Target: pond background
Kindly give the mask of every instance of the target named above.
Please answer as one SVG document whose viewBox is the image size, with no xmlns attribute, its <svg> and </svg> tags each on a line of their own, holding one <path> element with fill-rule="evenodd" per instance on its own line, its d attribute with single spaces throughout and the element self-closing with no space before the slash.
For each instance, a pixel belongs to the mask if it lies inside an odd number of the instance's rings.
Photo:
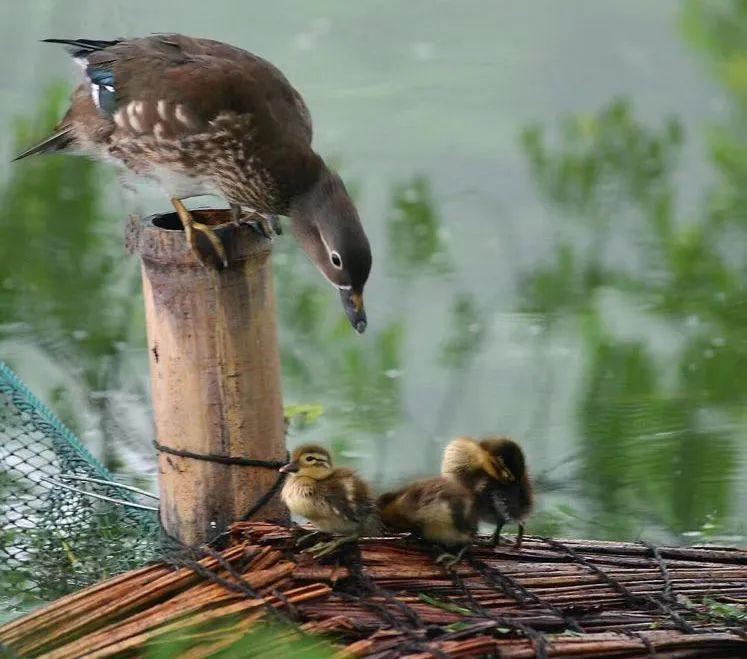
<svg viewBox="0 0 747 659">
<path fill-rule="evenodd" d="M 125 216 L 168 209 L 168 200 L 149 187 L 124 197 L 110 168 L 61 155 L 7 164 L 14 153 L 43 135 L 60 115 L 78 74 L 61 47 L 37 43 L 43 37 L 109 38 L 172 30 L 226 41 L 260 54 L 280 67 L 305 97 L 315 120 L 315 149 L 339 168 L 355 197 L 374 250 L 374 266 L 366 294 L 369 328 L 361 338 L 349 328 L 336 296 L 288 234 L 277 240 L 274 252 L 286 404 L 319 404 L 325 411 L 317 421 L 294 425 L 289 442 L 323 441 L 381 488 L 437 470 L 441 447 L 453 436 L 509 433 L 523 444 L 540 494 L 529 532 L 581 537 L 743 544 L 747 526 L 747 300 L 745 293 L 747 190 L 747 3 L 583 0 L 515 2 L 257 2 L 184 0 L 176 11 L 170 3 L 30 0 L 0 5 L 0 28 L 6 56 L 0 62 L 0 356 L 79 435 L 94 453 L 127 481 L 154 488 L 149 378 L 138 262 L 121 248 Z"/>
</svg>

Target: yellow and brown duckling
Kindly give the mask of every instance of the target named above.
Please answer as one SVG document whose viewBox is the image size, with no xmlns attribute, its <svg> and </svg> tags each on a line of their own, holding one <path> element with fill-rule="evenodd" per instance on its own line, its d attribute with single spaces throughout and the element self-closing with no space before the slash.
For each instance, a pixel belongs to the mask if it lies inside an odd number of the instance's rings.
<svg viewBox="0 0 747 659">
<path fill-rule="evenodd" d="M 370 486 L 352 469 L 333 466 L 329 452 L 323 447 L 311 444 L 298 447 L 293 453 L 291 461 L 279 470 L 289 475 L 281 491 L 281 498 L 293 514 L 306 518 L 320 531 L 344 536 L 328 543 L 319 543 L 309 550 L 318 557 L 329 554 L 343 544 L 354 540 L 363 535 L 376 535 L 379 529 L 373 492 Z"/>
<path fill-rule="evenodd" d="M 448 553 L 443 554 L 436 560 L 450 566 L 458 561 L 467 547 L 471 544 L 477 531 L 478 520 L 475 498 L 469 490 L 457 481 L 446 477 L 439 476 L 415 482 L 398 490 L 380 495 L 377 505 L 381 522 L 391 530 L 412 532 L 429 541 L 451 548 L 461 548 L 455 556 Z"/>
<path fill-rule="evenodd" d="M 532 510 L 533 494 L 522 449 L 517 443 L 507 437 L 487 438 L 480 441 L 466 437 L 460 437 L 449 443 L 444 452 L 441 472 L 443 476 L 451 478 L 465 486 L 475 497 L 477 514 L 480 520 L 496 525 L 491 544 L 499 545 L 502 526 L 509 521 L 517 522 L 518 527 L 516 546 L 521 546 L 524 532 L 524 521 Z"/>
</svg>

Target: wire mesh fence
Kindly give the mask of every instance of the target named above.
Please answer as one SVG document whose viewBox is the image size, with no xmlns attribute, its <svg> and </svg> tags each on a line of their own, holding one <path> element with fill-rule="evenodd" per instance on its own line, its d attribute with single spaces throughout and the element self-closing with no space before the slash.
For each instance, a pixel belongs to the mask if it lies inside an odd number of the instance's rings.
<svg viewBox="0 0 747 659">
<path fill-rule="evenodd" d="M 80 442 L 45 405 L 40 402 L 5 364 L 0 361 L 0 609 L 11 613 L 62 595 L 114 574 L 133 568 L 155 557 L 158 551 L 158 520 L 155 510 L 141 504 L 137 494 L 114 483 L 114 477 Z M 128 502 L 125 507 L 116 501 Z"/>
<path fill-rule="evenodd" d="M 747 552 L 724 548 L 661 548 L 645 543 L 616 543 L 528 537 L 522 549 L 475 547 L 454 571 L 435 564 L 433 548 L 404 537 L 368 539 L 321 563 L 297 551 L 297 529 L 264 522 L 238 522 L 213 545 L 194 548 L 164 545 L 155 507 L 144 504 L 137 489 L 119 483 L 5 365 L 0 362 L 0 610 L 21 610 L 36 602 L 52 599 L 158 558 L 162 561 L 92 587 L 72 600 L 63 599 L 0 628 L 0 645 L 33 657 L 53 649 L 73 657 L 96 648 L 102 657 L 144 651 L 151 642 L 165 643 L 176 630 L 201 646 L 194 656 L 211 656 L 246 638 L 258 620 L 278 625 L 279 635 L 331 634 L 350 655 L 432 657 L 497 655 L 523 657 L 556 654 L 675 656 L 694 651 L 699 656 L 735 656 L 747 650 Z M 198 624 L 210 624 L 213 635 L 194 632 Z"/>
</svg>

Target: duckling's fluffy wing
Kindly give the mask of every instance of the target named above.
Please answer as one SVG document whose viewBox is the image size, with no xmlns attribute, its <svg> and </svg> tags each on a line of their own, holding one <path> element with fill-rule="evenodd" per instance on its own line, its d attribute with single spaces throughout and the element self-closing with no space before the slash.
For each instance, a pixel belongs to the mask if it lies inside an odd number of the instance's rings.
<svg viewBox="0 0 747 659">
<path fill-rule="evenodd" d="M 358 477 L 354 471 L 346 468 L 338 468 L 333 471 L 332 476 L 322 481 L 320 485 L 324 488 L 324 496 L 336 513 L 346 519 L 362 525 L 366 524 L 375 511 L 375 505 L 372 491 L 369 485 Z"/>
<path fill-rule="evenodd" d="M 403 531 L 413 531 L 432 541 L 448 544 L 457 544 L 469 541 L 477 526 L 473 499 L 468 490 L 456 481 L 443 477 L 436 477 L 413 483 L 397 491 L 382 495 L 379 499 L 380 515 L 383 522 L 392 529 Z"/>
</svg>

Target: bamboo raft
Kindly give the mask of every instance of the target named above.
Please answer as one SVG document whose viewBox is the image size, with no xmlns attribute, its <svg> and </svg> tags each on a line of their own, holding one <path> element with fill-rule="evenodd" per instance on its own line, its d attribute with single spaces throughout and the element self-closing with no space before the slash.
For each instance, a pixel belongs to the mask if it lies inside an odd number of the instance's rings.
<svg viewBox="0 0 747 659">
<path fill-rule="evenodd" d="M 190 635 L 191 649 L 181 655 L 192 659 L 217 655 L 262 622 L 293 621 L 277 634 L 324 635 L 341 657 L 434 657 L 651 656 L 674 657 L 747 656 L 747 551 L 721 548 L 655 547 L 641 543 L 526 538 L 523 547 L 475 548 L 451 571 L 435 563 L 433 549 L 403 536 L 362 540 L 359 544 L 319 562 L 294 549 L 299 530 L 262 522 L 234 523 L 225 550 L 206 549 L 200 556 L 180 556 L 115 577 L 63 598 L 0 628 L 0 644 L 18 656 L 57 659 L 143 655 L 147 648 L 177 633 Z"/>
</svg>

